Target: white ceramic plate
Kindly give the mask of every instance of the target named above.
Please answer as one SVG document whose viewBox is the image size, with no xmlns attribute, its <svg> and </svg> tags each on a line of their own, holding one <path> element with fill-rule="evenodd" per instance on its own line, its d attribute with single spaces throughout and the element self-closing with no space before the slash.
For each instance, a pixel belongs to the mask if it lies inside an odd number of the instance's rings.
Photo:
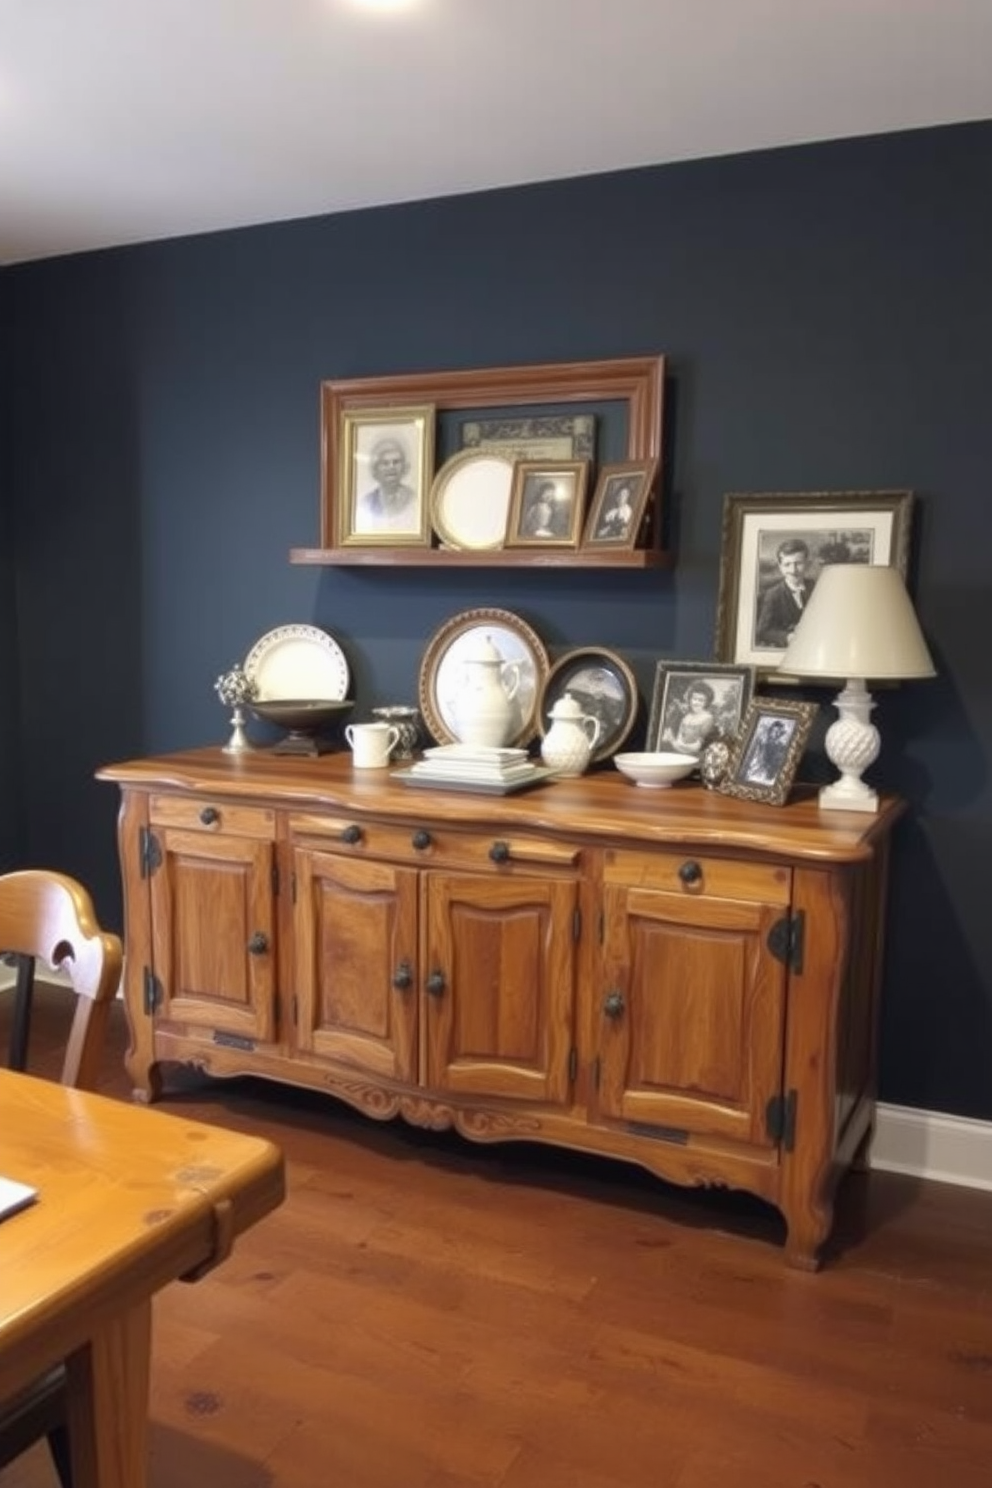
<svg viewBox="0 0 992 1488">
<path fill-rule="evenodd" d="M 513 458 L 486 452 L 463 451 L 447 460 L 436 475 L 431 492 L 431 515 L 434 528 L 444 543 L 456 549 L 490 549 L 502 547 L 505 539 L 514 468 Z"/>
<path fill-rule="evenodd" d="M 350 681 L 350 672 L 344 653 L 331 635 L 316 627 L 300 624 L 279 627 L 263 635 L 253 646 L 244 663 L 244 672 L 257 686 L 259 698 L 263 700 L 315 700 L 338 701 L 346 697 Z"/>
</svg>

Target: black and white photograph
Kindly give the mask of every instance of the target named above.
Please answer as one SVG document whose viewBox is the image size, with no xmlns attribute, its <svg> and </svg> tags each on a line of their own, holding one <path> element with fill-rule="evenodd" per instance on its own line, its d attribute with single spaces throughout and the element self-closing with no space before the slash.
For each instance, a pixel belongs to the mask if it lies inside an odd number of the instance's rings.
<svg viewBox="0 0 992 1488">
<path fill-rule="evenodd" d="M 678 662 L 665 660 L 657 662 L 646 746 L 649 750 L 699 755 L 706 742 L 716 735 L 734 738 L 753 693 L 755 674 L 753 667 L 727 665 L 711 662 Z"/>
<path fill-rule="evenodd" d="M 755 600 L 751 645 L 756 648 L 785 650 L 808 602 L 820 572 L 828 564 L 875 563 L 875 532 L 870 528 L 823 529 L 783 535 L 780 530 L 759 530 L 757 552 L 759 572 L 758 591 Z"/>
<path fill-rule="evenodd" d="M 428 496 L 433 462 L 434 432 L 434 407 L 366 411 L 347 411 L 343 414 L 341 486 L 346 496 L 343 528 L 339 536 L 342 544 L 425 545 L 429 540 Z"/>
<path fill-rule="evenodd" d="M 744 799 L 776 805 L 784 804 L 790 791 L 818 709 L 815 703 L 792 701 L 759 697 L 752 699 L 745 715 L 726 777 L 718 788 L 725 793 Z"/>
<path fill-rule="evenodd" d="M 629 666 L 617 653 L 605 648 L 577 648 L 558 657 L 551 669 L 541 697 L 540 726 L 543 735 L 551 727 L 551 709 L 567 693 L 579 704 L 583 713 L 597 719 L 599 732 L 591 757 L 592 762 L 599 762 L 612 756 L 626 740 L 632 729 L 637 716 L 639 700 L 635 676 Z"/>
<path fill-rule="evenodd" d="M 509 547 L 545 546 L 576 547 L 579 541 L 588 473 L 588 461 L 561 461 L 555 465 L 538 461 L 516 461 L 505 544 Z"/>
<path fill-rule="evenodd" d="M 908 559 L 912 497 L 911 492 L 788 493 L 763 495 L 730 495 L 725 498 L 717 624 L 717 653 L 722 661 L 754 664 L 763 676 L 770 676 L 789 643 L 824 568 L 833 563 L 895 565 L 905 576 Z"/>
<path fill-rule="evenodd" d="M 656 469 L 656 461 L 642 461 L 604 466 L 600 473 L 590 507 L 583 539 L 583 547 L 629 549 L 636 545 Z"/>
</svg>

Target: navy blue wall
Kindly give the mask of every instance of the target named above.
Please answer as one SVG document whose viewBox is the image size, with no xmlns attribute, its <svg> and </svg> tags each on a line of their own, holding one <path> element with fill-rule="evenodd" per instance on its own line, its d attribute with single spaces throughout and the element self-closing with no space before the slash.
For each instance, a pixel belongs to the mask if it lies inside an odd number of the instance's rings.
<svg viewBox="0 0 992 1488">
<path fill-rule="evenodd" d="M 267 628 L 295 619 L 327 626 L 348 651 L 360 706 L 412 698 L 425 643 L 441 621 L 470 604 L 515 609 L 555 648 L 599 643 L 622 651 L 649 695 L 655 659 L 711 655 L 724 492 L 909 487 L 920 494 L 913 585 L 941 677 L 884 694 L 879 711 L 885 747 L 874 778 L 911 799 L 897 846 L 883 1027 L 882 1096 L 890 1101 L 992 1117 L 992 922 L 985 883 L 992 847 L 990 683 L 992 396 L 992 125 L 985 124 L 684 164 L 188 239 L 23 266 L 0 273 L 9 474 L 16 533 L 24 858 L 65 865 L 91 882 L 105 916 L 116 917 L 115 793 L 89 777 L 107 759 L 224 739 L 226 721 L 211 684 Z M 654 353 L 670 358 L 671 507 L 681 561 L 674 575 L 292 568 L 287 551 L 318 542 L 318 384 L 322 378 Z"/>
</svg>

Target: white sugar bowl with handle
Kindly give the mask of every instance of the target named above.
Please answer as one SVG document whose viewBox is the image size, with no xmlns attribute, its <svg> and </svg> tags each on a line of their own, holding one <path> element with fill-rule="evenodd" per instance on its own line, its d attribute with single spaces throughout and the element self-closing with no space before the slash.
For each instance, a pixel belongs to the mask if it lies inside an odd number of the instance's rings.
<svg viewBox="0 0 992 1488">
<path fill-rule="evenodd" d="M 566 692 L 549 710 L 551 725 L 541 744 L 541 757 L 545 764 L 560 776 L 577 776 L 582 774 L 588 766 L 601 734 L 601 724 L 593 715 L 583 713 L 581 707 L 572 695 Z"/>
</svg>

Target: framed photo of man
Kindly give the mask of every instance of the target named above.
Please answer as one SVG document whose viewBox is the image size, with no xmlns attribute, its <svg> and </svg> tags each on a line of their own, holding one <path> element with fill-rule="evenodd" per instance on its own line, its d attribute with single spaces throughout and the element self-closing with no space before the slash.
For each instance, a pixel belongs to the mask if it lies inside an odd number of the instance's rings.
<svg viewBox="0 0 992 1488">
<path fill-rule="evenodd" d="M 414 407 L 394 407 L 343 411 L 339 445 L 341 453 L 338 544 L 344 546 L 430 545 L 429 496 L 434 461 L 435 407 L 429 405 Z"/>
<path fill-rule="evenodd" d="M 775 671 L 824 566 L 835 563 L 857 563 L 896 566 L 905 577 L 908 561 L 913 494 L 908 491 L 753 493 L 725 496 L 717 621 L 716 652 L 721 661 L 755 665 L 763 677 L 774 674 L 777 681 L 790 681 Z"/>
<path fill-rule="evenodd" d="M 788 797 L 818 709 L 815 703 L 757 697 L 753 699 L 746 713 L 725 778 L 717 788 L 723 793 L 743 799 L 775 805 L 784 804 Z"/>
<path fill-rule="evenodd" d="M 687 753 L 699 756 L 705 743 L 715 735 L 732 738 L 736 736 L 754 690 L 755 672 L 754 667 L 712 662 L 686 662 L 663 660 L 657 663 L 645 748 L 652 751 Z"/>
</svg>

